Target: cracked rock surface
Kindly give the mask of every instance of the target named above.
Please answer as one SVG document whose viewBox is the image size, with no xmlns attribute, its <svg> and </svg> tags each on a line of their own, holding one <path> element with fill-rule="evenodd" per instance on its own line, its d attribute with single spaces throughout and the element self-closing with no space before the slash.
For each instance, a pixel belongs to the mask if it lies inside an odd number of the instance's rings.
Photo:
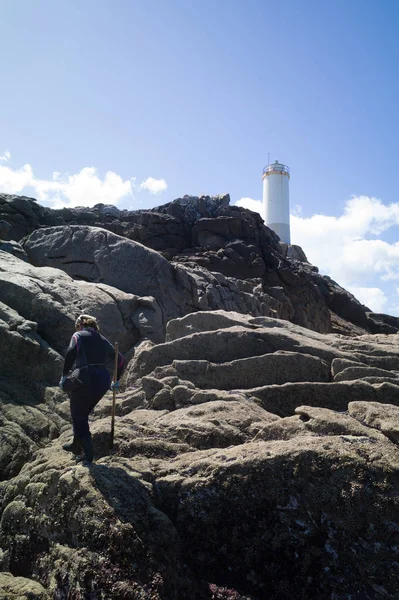
<svg viewBox="0 0 399 600">
<path fill-rule="evenodd" d="M 226 197 L 187 197 L 151 211 L 128 215 L 113 207 L 51 211 L 26 198 L 0 196 L 0 218 L 12 224 L 0 230 L 15 240 L 0 247 L 0 599 L 8 600 L 326 600 L 397 600 L 399 585 L 399 348 L 394 317 L 372 315 L 306 263 L 303 251 L 281 247 L 277 238 L 249 211 L 233 210 Z M 110 448 L 112 393 L 107 393 L 94 410 L 91 424 L 96 461 L 89 467 L 78 463 L 62 449 L 71 433 L 68 398 L 56 387 L 76 316 L 83 311 L 96 315 L 103 333 L 124 352 L 127 364 L 117 396 L 114 447 Z M 311 299 L 318 304 L 318 317 L 311 321 Z M 187 251 L 195 240 L 196 253 Z"/>
</svg>

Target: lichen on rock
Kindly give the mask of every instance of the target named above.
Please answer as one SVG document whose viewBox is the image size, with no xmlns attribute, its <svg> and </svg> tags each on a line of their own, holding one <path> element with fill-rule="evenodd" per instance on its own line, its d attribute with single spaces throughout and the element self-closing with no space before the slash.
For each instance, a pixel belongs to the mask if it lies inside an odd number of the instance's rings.
<svg viewBox="0 0 399 600">
<path fill-rule="evenodd" d="M 254 212 L 229 205 L 229 195 L 181 198 L 150 211 L 123 211 L 107 206 L 51 211 L 29 198 L 0 194 L 0 342 L 0 598 L 7 600 L 144 600 L 326 600 L 397 598 L 399 583 L 399 453 L 399 320 L 387 315 L 375 315 L 331 279 L 320 275 L 300 248 L 285 246 Z M 127 363 L 116 402 L 114 445 L 110 447 L 112 395 L 107 393 L 90 416 L 96 462 L 89 466 L 80 464 L 61 448 L 71 436 L 69 403 L 57 385 L 76 316 L 84 311 L 97 316 L 102 331 L 112 342 L 118 341 Z"/>
</svg>

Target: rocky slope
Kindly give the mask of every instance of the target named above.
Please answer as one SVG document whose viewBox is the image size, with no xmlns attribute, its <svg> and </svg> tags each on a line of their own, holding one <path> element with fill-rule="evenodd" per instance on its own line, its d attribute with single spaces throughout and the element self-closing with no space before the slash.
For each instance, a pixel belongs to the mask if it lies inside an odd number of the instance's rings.
<svg viewBox="0 0 399 600">
<path fill-rule="evenodd" d="M 119 211 L 114 207 L 52 211 L 30 199 L 2 195 L 0 199 L 1 236 L 0 249 L 0 436 L 0 599 L 120 600 L 124 599 L 207 600 L 364 599 L 399 598 L 399 369 L 398 320 L 390 316 L 374 314 L 309 263 L 300 248 L 284 246 L 255 213 L 229 206 L 228 197 L 187 197 L 150 211 Z M 68 400 L 57 386 L 63 358 L 77 314 L 84 311 L 97 315 L 103 334 L 119 344 L 128 362 L 118 400 L 114 448 L 110 449 L 111 394 L 107 394 L 95 409 L 91 425 L 97 461 L 89 468 L 77 464 L 61 448 L 70 435 Z"/>
<path fill-rule="evenodd" d="M 90 209 L 85 207 L 55 210 L 42 207 L 32 198 L 0 194 L 0 236 L 5 240 L 20 240 L 33 232 L 37 232 L 25 248 L 31 261 L 38 266 L 48 265 L 63 269 L 75 279 L 106 282 L 104 255 L 100 257 L 102 266 L 93 257 L 81 256 L 79 237 L 100 235 L 87 233 L 87 227 L 99 227 L 155 250 L 171 263 L 167 269 L 158 254 L 158 268 L 167 270 L 177 278 L 179 288 L 185 287 L 192 302 L 191 310 L 214 310 L 220 308 L 282 318 L 322 333 L 334 332 L 346 334 L 373 333 L 396 333 L 399 328 L 399 319 L 373 313 L 330 278 L 319 274 L 317 267 L 309 264 L 301 248 L 281 243 L 275 233 L 264 225 L 259 215 L 243 208 L 231 205 L 229 195 L 195 197 L 187 196 L 151 210 L 121 211 L 113 206 L 100 204 Z M 107 280 L 112 285 L 114 280 L 126 290 L 141 295 L 142 288 L 137 281 L 130 282 L 123 274 L 126 267 L 124 263 L 113 278 Z M 138 245 L 134 245 L 135 255 L 130 250 L 131 267 L 130 278 L 141 258 Z M 92 243 L 92 248 L 103 243 L 100 237 Z M 77 242 L 67 243 L 72 235 L 78 236 Z M 50 233 L 53 239 L 49 244 L 43 243 Z M 63 251 L 52 252 L 54 245 Z M 66 234 L 65 225 L 72 226 Z M 61 233 L 52 227 L 62 227 Z M 183 314 L 191 307 L 184 307 Z M 75 226 L 80 226 L 84 229 L 76 230 Z"/>
</svg>

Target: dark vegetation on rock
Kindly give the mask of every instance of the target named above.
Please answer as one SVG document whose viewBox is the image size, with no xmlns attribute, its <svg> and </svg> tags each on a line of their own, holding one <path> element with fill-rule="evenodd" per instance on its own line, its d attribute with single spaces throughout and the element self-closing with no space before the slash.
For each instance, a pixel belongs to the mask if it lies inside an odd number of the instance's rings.
<svg viewBox="0 0 399 600">
<path fill-rule="evenodd" d="M 120 211 L 114 206 L 51 210 L 28 198 L 2 194 L 0 206 L 0 598 L 11 600 L 114 600 L 137 599 L 172 600 L 374 600 L 399 598 L 399 319 L 374 313 L 308 262 L 302 248 L 282 244 L 256 213 L 230 205 L 228 196 L 184 197 L 152 210 Z M 83 311 L 96 315 L 105 336 L 118 342 L 128 361 L 117 400 L 115 445 L 110 451 L 111 394 L 107 394 L 95 409 L 91 425 L 97 461 L 89 468 L 75 463 L 61 448 L 70 437 L 69 402 L 57 385 L 76 316 Z"/>
</svg>

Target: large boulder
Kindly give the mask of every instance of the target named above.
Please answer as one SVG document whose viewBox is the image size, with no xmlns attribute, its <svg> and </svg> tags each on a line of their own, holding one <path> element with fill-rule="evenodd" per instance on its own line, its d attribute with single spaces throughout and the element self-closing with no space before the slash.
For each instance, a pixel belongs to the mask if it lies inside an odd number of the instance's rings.
<svg viewBox="0 0 399 600">
<path fill-rule="evenodd" d="M 75 281 L 61 270 L 50 267 L 35 267 L 7 253 L 0 251 L 0 301 L 18 314 L 22 318 L 34 323 L 36 330 L 46 342 L 59 352 L 64 352 L 74 331 L 75 318 L 84 311 L 97 317 L 103 334 L 112 341 L 117 340 L 123 353 L 141 338 L 140 320 L 144 328 L 144 315 L 153 322 L 154 335 L 157 340 L 163 339 L 163 329 L 160 320 L 160 312 L 155 301 L 148 298 L 140 298 L 103 284 L 88 283 L 83 281 Z M 147 335 L 152 335 L 148 327 Z"/>
<path fill-rule="evenodd" d="M 313 355 L 325 361 L 330 365 L 333 359 L 338 357 L 349 358 L 349 354 L 329 344 L 327 340 L 320 335 L 312 337 L 305 335 L 306 330 L 298 326 L 286 327 L 281 327 L 281 322 L 270 318 L 268 323 L 264 326 L 256 327 L 235 325 L 214 331 L 199 331 L 137 353 L 131 366 L 131 381 L 149 373 L 158 366 L 170 364 L 175 360 L 204 360 L 214 363 L 226 362 L 273 353 L 280 350 L 291 352 L 296 352 Z M 277 322 L 276 327 L 272 326 L 273 321 Z M 267 316 L 261 319 L 266 323 Z"/>
<path fill-rule="evenodd" d="M 34 576 L 41 581 L 52 598 L 64 597 L 143 598 L 149 594 L 156 600 L 165 598 L 192 597 L 189 589 L 185 590 L 184 571 L 179 549 L 180 544 L 175 528 L 168 517 L 153 506 L 146 483 L 115 464 L 99 464 L 88 470 L 81 466 L 72 465 L 69 457 L 60 449 L 49 448 L 44 450 L 6 487 L 0 523 L 0 545 L 9 550 L 9 571 L 26 578 Z"/>
<path fill-rule="evenodd" d="M 156 342 L 164 339 L 162 316 L 154 298 L 149 297 L 141 298 L 101 284 L 93 284 L 72 279 L 62 271 L 48 267 L 35 267 L 7 252 L 0 251 L 0 342 L 3 350 L 0 354 L 0 419 L 2 431 L 2 442 L 0 446 L 0 480 L 15 476 L 35 452 L 60 435 L 63 428 L 68 427 L 69 411 L 61 408 L 66 398 L 57 387 L 62 371 L 64 354 L 74 329 L 74 323 L 78 313 L 89 312 L 97 317 L 102 331 L 112 342 L 118 340 L 122 352 L 128 352 L 143 336 Z"/>
<path fill-rule="evenodd" d="M 43 229 L 36 231 L 23 241 L 23 246 L 31 262 L 37 266 L 48 266 L 63 270 L 73 278 L 94 283 L 105 283 L 122 291 L 139 296 L 153 296 L 162 308 L 165 320 L 181 314 L 172 267 L 162 256 L 138 243 L 126 239 L 100 228 L 80 226 L 69 226 Z"/>
<path fill-rule="evenodd" d="M 330 370 L 326 362 L 319 358 L 306 354 L 280 350 L 275 352 L 259 356 L 252 356 L 245 358 L 221 363 L 216 363 L 203 360 L 174 360 L 171 366 L 175 375 L 181 379 L 191 381 L 196 387 L 206 389 L 246 389 L 274 384 L 281 384 L 289 382 L 300 381 L 306 382 L 321 381 L 327 382 L 330 378 Z M 167 371 L 168 376 L 172 375 L 172 371 L 169 367 Z M 161 373 L 161 366 L 158 370 L 158 377 Z"/>
<path fill-rule="evenodd" d="M 379 593 L 388 598 L 395 598 L 398 582 L 395 516 L 398 508 L 396 500 L 398 459 L 394 445 L 369 431 L 360 433 L 357 429 L 342 425 L 334 433 L 334 417 L 332 413 L 330 430 L 325 426 L 322 434 L 295 437 L 287 441 L 252 442 L 241 446 L 184 454 L 160 469 L 156 483 L 156 505 L 170 515 L 182 539 L 184 553 L 189 564 L 195 564 L 198 572 L 209 579 L 229 583 L 236 588 L 254 594 L 255 598 L 285 599 L 297 597 L 318 599 L 331 597 L 342 600 L 352 597 L 377 598 Z"/>
<path fill-rule="evenodd" d="M 50 597 L 45 588 L 37 582 L 23 577 L 15 576 L 8 572 L 0 572 L 0 599 L 5 600 L 50 600 Z"/>
</svg>

